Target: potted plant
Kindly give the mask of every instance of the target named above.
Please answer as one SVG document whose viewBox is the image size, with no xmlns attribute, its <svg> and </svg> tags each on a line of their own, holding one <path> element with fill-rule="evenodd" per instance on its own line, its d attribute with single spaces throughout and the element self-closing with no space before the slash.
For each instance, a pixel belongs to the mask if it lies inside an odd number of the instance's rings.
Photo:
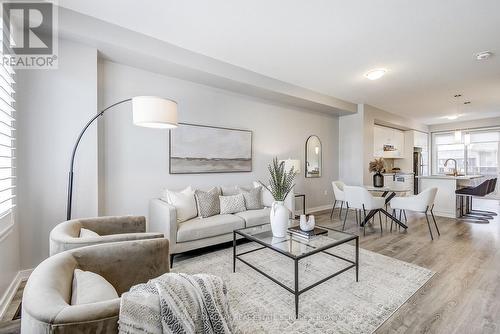
<svg viewBox="0 0 500 334">
<path fill-rule="evenodd" d="M 270 219 L 272 232 L 274 237 L 285 237 L 288 226 L 290 212 L 284 204 L 284 201 L 294 186 L 293 181 L 296 175 L 293 167 L 288 171 L 285 170 L 284 162 L 279 162 L 277 157 L 275 157 L 272 163 L 267 166 L 270 174 L 269 185 L 268 187 L 260 181 L 261 185 L 270 192 L 274 200 L 271 208 Z"/>
<path fill-rule="evenodd" d="M 373 186 L 376 187 L 383 187 L 384 185 L 384 178 L 382 174 L 381 174 L 385 169 L 383 158 L 375 159 L 375 160 L 369 163 L 369 171 L 375 173 L 373 176 Z"/>
</svg>

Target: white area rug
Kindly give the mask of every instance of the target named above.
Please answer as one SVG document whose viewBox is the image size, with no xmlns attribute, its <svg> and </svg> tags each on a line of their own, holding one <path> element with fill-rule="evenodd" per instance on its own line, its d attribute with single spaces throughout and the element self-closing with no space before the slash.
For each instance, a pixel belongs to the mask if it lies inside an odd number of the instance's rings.
<svg viewBox="0 0 500 334">
<path fill-rule="evenodd" d="M 295 319 L 294 295 L 284 289 L 240 261 L 237 261 L 236 273 L 232 273 L 232 247 L 174 263 L 173 271 L 189 273 L 209 273 L 222 277 L 227 284 L 230 306 L 242 333 L 372 333 L 385 321 L 423 285 L 432 277 L 433 272 L 424 268 L 375 253 L 360 248 L 359 282 L 355 282 L 355 272 L 353 268 L 300 295 L 299 308 L 299 319 Z M 243 258 L 264 271 L 292 288 L 293 284 L 293 260 L 271 250 L 265 249 L 244 255 Z M 299 288 L 317 281 L 348 265 L 347 263 L 325 254 L 317 254 L 299 261 Z M 343 245 L 329 252 L 354 260 L 354 247 L 350 245 Z M 238 245 L 238 253 L 257 246 L 254 244 Z"/>
</svg>

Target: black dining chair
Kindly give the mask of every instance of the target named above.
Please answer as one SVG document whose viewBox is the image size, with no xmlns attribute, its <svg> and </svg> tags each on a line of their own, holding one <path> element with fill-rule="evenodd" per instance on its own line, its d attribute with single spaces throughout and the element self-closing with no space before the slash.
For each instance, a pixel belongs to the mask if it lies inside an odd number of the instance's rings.
<svg viewBox="0 0 500 334">
<path fill-rule="evenodd" d="M 470 208 L 470 212 L 473 214 L 480 215 L 493 216 L 497 216 L 497 213 L 491 211 L 477 210 L 472 209 L 472 197 L 471 199 Z M 497 180 L 497 178 L 494 178 L 489 180 L 490 182 L 487 194 L 488 195 L 494 192 L 496 188 Z"/>
<path fill-rule="evenodd" d="M 497 178 L 495 178 L 491 179 L 492 183 L 491 181 L 491 186 L 489 190 L 489 193 L 493 193 L 495 191 L 497 182 Z"/>
<path fill-rule="evenodd" d="M 496 179 L 488 179 L 483 182 L 477 186 L 473 187 L 466 187 L 456 190 L 456 194 L 458 198 L 459 202 L 460 217 L 468 219 L 476 220 L 480 222 L 488 222 L 489 219 L 493 219 L 493 215 L 497 215 L 495 213 L 486 211 L 482 212 L 479 210 L 473 210 L 473 197 L 482 198 L 490 193 L 494 191 L 494 187 L 496 186 Z"/>
</svg>

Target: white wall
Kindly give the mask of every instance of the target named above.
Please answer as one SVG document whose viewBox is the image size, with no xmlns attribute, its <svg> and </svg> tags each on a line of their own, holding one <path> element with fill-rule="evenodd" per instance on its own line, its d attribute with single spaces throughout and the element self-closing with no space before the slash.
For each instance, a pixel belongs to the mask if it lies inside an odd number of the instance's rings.
<svg viewBox="0 0 500 334">
<path fill-rule="evenodd" d="M 11 225 L 11 214 L 10 214 L 0 220 L 0 313 L 2 307 L 4 307 L 8 301 L 6 299 L 6 293 L 10 285 L 20 268 L 20 253 L 18 225 Z"/>
<path fill-rule="evenodd" d="M 59 70 L 22 70 L 18 72 L 17 83 L 17 130 L 17 157 L 18 193 L 17 204 L 21 246 L 21 268 L 32 268 L 48 256 L 48 241 L 50 229 L 66 218 L 66 205 L 67 175 L 72 147 L 80 130 L 90 117 L 96 113 L 97 99 L 97 50 L 92 48 L 61 39 L 59 43 Z M 97 215 L 97 128 L 93 126 L 82 140 L 75 167 L 74 217 Z"/>
<path fill-rule="evenodd" d="M 496 117 L 494 118 L 489 118 L 476 120 L 462 121 L 430 125 L 429 128 L 430 132 L 445 131 L 452 131 L 460 129 L 469 129 L 476 128 L 493 127 L 500 126 L 500 117 Z"/>
<path fill-rule="evenodd" d="M 138 95 L 155 95 L 172 98 L 178 102 L 180 122 L 253 130 L 253 171 L 249 173 L 174 175 L 168 173 L 169 140 L 168 131 L 137 127 L 132 124 L 131 104 L 120 106 L 105 115 L 101 130 L 102 167 L 100 179 L 104 181 L 101 188 L 100 213 L 108 215 L 119 214 L 147 214 L 148 200 L 158 196 L 162 187 L 177 189 L 190 185 L 197 187 L 208 187 L 214 185 L 249 184 L 254 180 L 268 180 L 267 165 L 275 155 L 281 158 L 299 158 L 304 165 L 305 145 L 306 140 L 310 134 L 318 135 L 323 144 L 323 177 L 316 179 L 305 179 L 302 172 L 297 179 L 297 192 L 306 192 L 308 208 L 329 205 L 332 201 L 331 181 L 338 177 L 338 118 L 277 105 L 265 101 L 194 83 L 160 75 L 104 60 L 100 65 L 99 91 L 101 108 L 122 99 Z"/>
<path fill-rule="evenodd" d="M 412 129 L 424 132 L 428 132 L 428 126 L 412 119 L 407 117 L 401 116 L 400 115 L 383 110 L 367 104 L 364 105 L 365 117 L 365 122 L 370 123 L 376 123 L 382 125 L 390 126 L 404 130 Z"/>
<path fill-rule="evenodd" d="M 363 157 L 365 130 L 363 126 L 363 105 L 359 104 L 357 113 L 353 115 L 343 116 L 339 117 L 339 149 L 340 153 L 339 162 L 339 179 L 350 185 L 362 185 L 363 183 L 364 155 Z"/>
</svg>

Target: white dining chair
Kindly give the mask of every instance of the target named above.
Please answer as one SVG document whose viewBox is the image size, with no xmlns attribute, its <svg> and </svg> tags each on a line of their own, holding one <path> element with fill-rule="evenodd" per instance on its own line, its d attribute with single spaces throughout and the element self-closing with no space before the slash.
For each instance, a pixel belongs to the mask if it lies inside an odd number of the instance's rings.
<svg viewBox="0 0 500 334">
<path fill-rule="evenodd" d="M 341 203 L 339 215 L 339 220 L 341 217 L 341 215 L 343 207 L 345 200 L 344 188 L 345 184 L 341 181 L 333 181 L 332 184 L 333 191 L 335 199 L 334 202 L 331 212 L 330 218 L 332 218 L 334 210 L 336 206 L 336 203 L 339 202 Z"/>
<path fill-rule="evenodd" d="M 439 188 L 434 187 L 426 189 L 417 195 L 412 196 L 400 197 L 395 197 L 390 201 L 390 205 L 393 211 L 393 215 L 396 216 L 396 210 L 400 210 L 400 217 L 402 212 L 406 212 L 404 211 L 407 210 L 415 212 L 424 213 L 425 215 L 431 238 L 433 241 L 433 236 L 429 219 L 428 212 L 430 212 L 436 229 L 438 234 L 440 234 L 433 212 L 434 202 L 438 189 Z M 391 223 L 391 232 L 392 230 L 392 221 Z"/>
<path fill-rule="evenodd" d="M 383 213 L 392 220 L 397 219 L 389 214 L 384 208 L 386 203 L 384 197 L 376 197 L 372 196 L 366 188 L 358 186 L 344 186 L 345 200 L 348 208 L 356 209 L 361 211 L 364 216 L 364 221 L 362 220 L 363 232 L 364 236 L 365 234 L 366 223 L 378 213 L 379 217 L 381 232 L 382 235 L 382 224 L 381 213 Z M 348 213 L 345 214 L 342 230 L 344 230 Z M 367 216 L 367 209 L 369 213 Z"/>
</svg>

